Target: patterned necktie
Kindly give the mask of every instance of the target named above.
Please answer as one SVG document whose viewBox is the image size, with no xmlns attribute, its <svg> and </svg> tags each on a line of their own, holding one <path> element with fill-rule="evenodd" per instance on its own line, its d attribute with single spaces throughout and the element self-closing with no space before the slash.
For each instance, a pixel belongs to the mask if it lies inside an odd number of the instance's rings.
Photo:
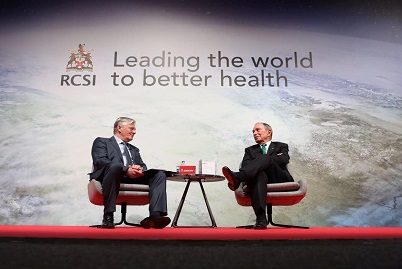
<svg viewBox="0 0 402 269">
<path fill-rule="evenodd" d="M 123 154 L 126 157 L 127 165 L 132 165 L 133 163 L 133 162 L 128 150 L 127 144 L 123 142 L 120 143 L 123 144 L 123 149 L 124 147 Z"/>
<path fill-rule="evenodd" d="M 265 155 L 267 154 L 267 146 L 265 143 L 261 145 L 262 154 Z"/>
</svg>

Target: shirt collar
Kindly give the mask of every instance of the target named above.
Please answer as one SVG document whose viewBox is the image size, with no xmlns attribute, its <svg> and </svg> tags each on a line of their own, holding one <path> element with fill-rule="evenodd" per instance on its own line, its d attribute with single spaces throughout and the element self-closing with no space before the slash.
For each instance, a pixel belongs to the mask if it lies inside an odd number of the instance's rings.
<svg viewBox="0 0 402 269">
<path fill-rule="evenodd" d="M 262 147 L 262 144 L 266 144 L 267 148 L 268 149 L 270 145 L 272 140 L 270 140 L 264 143 L 259 144 L 260 148 Z"/>
<path fill-rule="evenodd" d="M 115 135 L 114 136 L 114 137 L 117 143 L 120 145 L 122 141 L 125 145 L 126 143 Z"/>
</svg>

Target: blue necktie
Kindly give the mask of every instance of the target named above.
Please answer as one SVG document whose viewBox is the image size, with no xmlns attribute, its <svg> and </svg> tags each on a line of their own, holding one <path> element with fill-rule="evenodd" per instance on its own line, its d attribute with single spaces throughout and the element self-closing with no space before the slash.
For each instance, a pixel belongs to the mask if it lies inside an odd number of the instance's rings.
<svg viewBox="0 0 402 269">
<path fill-rule="evenodd" d="M 123 154 L 126 158 L 127 162 L 127 165 L 132 165 L 133 163 L 132 159 L 129 153 L 127 145 L 125 142 L 121 142 L 122 145 L 123 143 L 123 149 L 124 147 Z"/>
</svg>

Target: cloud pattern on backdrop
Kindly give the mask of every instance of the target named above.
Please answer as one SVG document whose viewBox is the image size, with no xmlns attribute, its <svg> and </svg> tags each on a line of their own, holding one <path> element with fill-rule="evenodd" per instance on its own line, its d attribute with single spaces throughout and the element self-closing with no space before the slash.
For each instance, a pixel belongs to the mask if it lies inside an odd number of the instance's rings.
<svg viewBox="0 0 402 269">
<path fill-rule="evenodd" d="M 89 29 L 72 27 L 61 23 L 58 27 L 44 29 L 37 26 L 28 27 L 17 33 L 3 29 L 0 44 L 0 148 L 2 152 L 0 159 L 0 224 L 88 225 L 100 220 L 102 208 L 90 204 L 86 195 L 87 173 L 91 168 L 90 150 L 93 139 L 98 136 L 112 136 L 112 125 L 116 117 L 123 115 L 137 119 L 138 131 L 133 143 L 138 146 L 148 167 L 174 169 L 178 161 L 196 162 L 200 159 L 217 161 L 218 169 L 225 164 L 234 169 L 238 167 L 245 147 L 253 143 L 251 129 L 254 121 L 268 121 L 274 128 L 274 139 L 289 143 L 291 158 L 290 169 L 296 179 L 306 178 L 309 185 L 308 195 L 298 206 L 275 209 L 275 220 L 313 226 L 402 226 L 402 123 L 402 82 L 399 73 L 402 51 L 400 44 L 314 32 L 301 32 L 265 27 L 254 29 L 194 21 L 189 18 L 154 17 L 143 14 L 108 24 L 100 24 Z M 290 69 L 282 70 L 289 79 L 289 86 L 274 88 L 198 87 L 111 87 L 111 80 L 113 51 L 118 50 L 129 55 L 133 52 L 149 53 L 169 49 L 188 55 L 206 55 L 219 49 L 230 55 L 248 56 L 278 54 L 300 49 L 314 52 L 315 65 L 312 70 Z M 60 87 L 59 79 L 68 58 L 68 50 L 83 40 L 93 49 L 94 69 L 98 79 L 96 87 Z M 254 221 L 252 210 L 237 205 L 225 182 L 204 184 L 218 226 L 240 225 Z M 181 217 L 182 225 L 208 224 L 208 215 L 197 185 L 191 187 Z M 184 188 L 184 183 L 168 182 L 168 207 L 170 215 L 174 214 Z M 147 207 L 129 208 L 129 220 L 138 221 L 147 215 Z M 230 73 L 255 74 L 255 69 L 225 68 Z M 122 73 L 137 71 L 122 68 Z M 105 37 L 98 33 L 111 33 Z M 212 72 L 201 68 L 200 72 Z"/>
</svg>

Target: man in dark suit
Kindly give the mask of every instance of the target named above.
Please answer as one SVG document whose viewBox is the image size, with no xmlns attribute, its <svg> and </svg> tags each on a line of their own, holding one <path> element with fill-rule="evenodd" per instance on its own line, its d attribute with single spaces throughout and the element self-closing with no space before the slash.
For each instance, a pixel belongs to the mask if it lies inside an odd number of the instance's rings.
<svg viewBox="0 0 402 269">
<path fill-rule="evenodd" d="M 256 222 L 254 226 L 255 229 L 266 229 L 268 224 L 267 218 L 266 207 L 267 183 L 274 183 L 294 181 L 287 168 L 290 158 L 288 154 L 288 145 L 284 143 L 271 141 L 273 132 L 271 126 L 266 123 L 259 122 L 254 125 L 253 132 L 253 136 L 256 144 L 245 149 L 245 153 L 241 165 L 239 172 L 233 172 L 226 166 L 221 169 L 228 182 L 228 186 L 233 192 L 239 187 L 241 182 L 245 182 L 252 201 L 252 206 L 256 216 Z"/>
<path fill-rule="evenodd" d="M 149 185 L 149 190 L 150 201 L 149 206 L 150 216 L 141 221 L 141 225 L 145 228 L 162 228 L 166 226 L 170 223 L 170 219 L 167 215 L 166 173 L 157 170 L 155 173 L 146 173 L 147 167 L 140 155 L 138 148 L 128 143 L 131 141 L 136 133 L 135 120 L 124 117 L 119 117 L 114 124 L 114 136 L 107 138 L 103 138 L 99 137 L 94 140 L 92 148 L 93 172 L 89 174 L 91 180 L 96 180 L 101 182 L 104 199 L 104 212 L 101 228 L 114 228 L 114 219 L 113 215 L 116 210 L 116 199 L 119 192 L 120 183 L 128 183 L 145 184 Z"/>
</svg>

